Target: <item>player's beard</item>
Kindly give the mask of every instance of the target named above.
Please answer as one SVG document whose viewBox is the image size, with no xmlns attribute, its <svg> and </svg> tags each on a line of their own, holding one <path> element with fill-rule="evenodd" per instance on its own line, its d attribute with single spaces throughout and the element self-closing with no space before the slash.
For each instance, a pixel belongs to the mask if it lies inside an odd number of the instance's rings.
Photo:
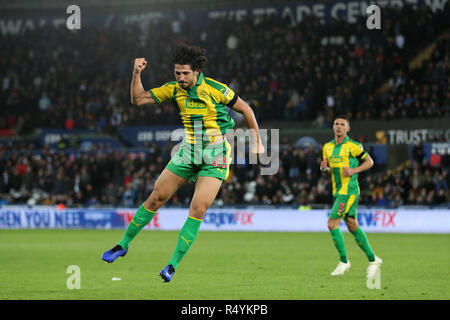
<svg viewBox="0 0 450 320">
<path fill-rule="evenodd" d="M 190 86 L 190 85 L 188 81 L 183 81 L 185 82 L 179 82 L 180 87 L 184 89 L 188 89 Z"/>
<path fill-rule="evenodd" d="M 181 88 L 186 89 L 188 87 L 187 83 L 179 83 L 180 87 L 183 87 Z"/>
</svg>

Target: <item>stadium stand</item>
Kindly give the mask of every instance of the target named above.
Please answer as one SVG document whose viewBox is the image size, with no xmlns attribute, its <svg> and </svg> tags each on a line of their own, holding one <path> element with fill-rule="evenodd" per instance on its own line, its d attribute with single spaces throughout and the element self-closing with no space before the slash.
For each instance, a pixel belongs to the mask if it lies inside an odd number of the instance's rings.
<svg viewBox="0 0 450 320">
<path fill-rule="evenodd" d="M 375 33 L 367 29 L 364 22 L 353 25 L 343 21 L 335 21 L 330 24 L 322 24 L 313 15 L 293 26 L 290 20 L 272 16 L 256 19 L 245 19 L 234 26 L 218 21 L 219 28 L 200 31 L 185 21 L 181 28 L 186 31 L 180 34 L 164 21 L 150 24 L 148 31 L 143 34 L 137 26 L 124 28 L 113 24 L 108 28 L 96 29 L 92 32 L 67 34 L 56 28 L 46 27 L 29 30 L 24 35 L 5 35 L 0 48 L 5 53 L 0 61 L 0 69 L 3 75 L 0 102 L 4 107 L 0 129 L 14 129 L 17 134 L 29 133 L 36 128 L 95 128 L 111 134 L 118 125 L 134 125 L 175 124 L 179 121 L 177 112 L 172 104 L 164 104 L 155 108 L 130 108 L 128 92 L 130 64 L 136 54 L 149 57 L 151 72 L 147 72 L 143 81 L 147 87 L 158 86 L 172 79 L 168 54 L 176 43 L 183 41 L 200 44 L 207 49 L 209 62 L 206 72 L 221 81 L 227 83 L 252 105 L 260 121 L 278 119 L 313 120 L 323 116 L 330 121 L 334 113 L 348 113 L 355 119 L 434 116 L 449 116 L 448 75 L 448 52 L 449 35 L 441 16 L 448 13 L 448 3 L 445 12 L 434 14 L 425 6 L 419 11 L 405 5 L 402 9 L 384 8 L 385 27 Z M 439 37 L 432 58 L 419 68 L 410 72 L 409 63 L 427 43 Z M 390 86 L 386 95 L 375 95 L 376 90 L 389 79 Z M 338 47 L 323 42 L 334 37 L 341 37 L 345 44 Z M 216 40 L 234 38 L 238 46 L 234 49 L 228 49 L 226 41 Z M 418 32 L 407 33 L 413 26 Z"/>
<path fill-rule="evenodd" d="M 68 155 L 62 151 L 56 152 L 45 149 L 39 154 L 13 152 L 9 157 L 2 159 L 2 175 L 0 181 L 1 202 L 11 204 L 27 203 L 34 204 L 52 204 L 63 203 L 68 206 L 77 205 L 130 205 L 142 202 L 153 188 L 156 178 L 170 158 L 170 148 L 153 144 L 147 153 L 128 153 L 124 151 L 100 150 Z M 259 170 L 257 165 L 235 165 L 227 182 L 222 189 L 217 204 L 240 205 L 279 205 L 298 206 L 306 204 L 326 204 L 330 203 L 331 189 L 330 177 L 322 176 L 318 168 L 321 158 L 321 152 L 313 148 L 305 149 L 288 146 L 280 153 L 281 167 L 276 175 L 258 175 Z M 450 156 L 447 149 L 443 155 L 436 156 L 437 160 L 430 163 L 419 155 L 406 169 L 397 171 L 380 168 L 361 174 L 361 204 L 377 206 L 394 207 L 402 205 L 441 205 L 449 202 L 449 169 Z M 178 191 L 168 204 L 177 205 L 187 205 L 193 193 L 193 184 L 189 183 Z"/>
<path fill-rule="evenodd" d="M 346 113 L 353 119 L 377 119 L 384 120 L 450 116 L 449 65 L 449 2 L 444 10 L 433 14 L 425 5 L 418 11 L 407 5 L 400 9 L 388 8 L 383 9 L 384 28 L 369 37 L 364 22 L 353 24 L 337 20 L 325 25 L 311 15 L 294 26 L 290 20 L 273 16 L 245 19 L 233 25 L 217 22 L 219 27 L 205 31 L 183 21 L 182 32 L 164 22 L 155 22 L 145 31 L 113 24 L 109 28 L 81 33 L 64 33 L 59 29 L 46 26 L 18 35 L 3 35 L 0 44 L 1 104 L 0 130 L 11 132 L 18 136 L 29 135 L 43 128 L 75 129 L 87 128 L 116 137 L 120 126 L 163 125 L 179 124 L 178 112 L 171 103 L 166 103 L 149 108 L 138 108 L 130 105 L 128 92 L 132 60 L 137 56 L 149 57 L 150 71 L 143 74 L 144 88 L 158 86 L 172 78 L 168 54 L 175 44 L 186 41 L 199 44 L 207 49 L 209 64 L 205 72 L 226 83 L 251 105 L 260 123 L 270 120 L 313 120 L 326 127 L 336 113 Z M 29 142 L 11 140 L 0 146 L 1 158 L 0 200 L 4 204 L 42 204 L 134 206 L 144 200 L 152 189 L 157 176 L 170 158 L 171 144 L 161 147 L 153 143 L 144 153 L 94 147 L 88 152 L 63 152 L 68 146 L 61 145 L 59 150 Z M 330 178 L 321 176 L 319 169 L 321 150 L 284 145 L 280 155 L 280 171 L 274 176 L 259 176 L 257 165 L 235 165 L 217 201 L 217 205 L 280 205 L 330 204 Z M 430 161 L 424 159 L 420 146 L 414 149 L 412 162 L 401 170 L 389 170 L 381 166 L 361 175 L 361 204 L 390 207 L 405 205 L 440 205 L 450 202 L 448 149 L 442 154 L 434 153 Z M 188 183 L 170 201 L 171 206 L 188 204 L 194 186 Z M 409 64 L 430 44 L 434 46 L 430 56 L 417 66 Z M 344 45 L 332 45 L 337 38 L 344 41 Z M 406 32 L 414 27 L 417 32 Z"/>
</svg>

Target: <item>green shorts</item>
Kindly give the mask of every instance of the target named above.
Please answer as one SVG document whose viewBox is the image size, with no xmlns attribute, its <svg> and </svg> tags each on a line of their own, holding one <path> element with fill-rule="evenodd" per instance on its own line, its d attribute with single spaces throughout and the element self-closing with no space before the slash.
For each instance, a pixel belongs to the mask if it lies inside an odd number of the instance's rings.
<svg viewBox="0 0 450 320">
<path fill-rule="evenodd" d="M 349 217 L 357 218 L 357 207 L 359 199 L 359 195 L 334 195 L 334 203 L 328 218 L 335 219 L 339 219 L 344 218 L 345 221 Z"/>
<path fill-rule="evenodd" d="M 225 138 L 224 141 L 214 144 L 205 146 L 188 144 L 183 140 L 179 149 L 167 165 L 166 168 L 175 174 L 181 177 L 195 182 L 199 176 L 206 176 L 218 178 L 223 181 L 226 180 L 229 174 L 229 167 L 232 159 L 231 156 L 231 146 Z"/>
</svg>

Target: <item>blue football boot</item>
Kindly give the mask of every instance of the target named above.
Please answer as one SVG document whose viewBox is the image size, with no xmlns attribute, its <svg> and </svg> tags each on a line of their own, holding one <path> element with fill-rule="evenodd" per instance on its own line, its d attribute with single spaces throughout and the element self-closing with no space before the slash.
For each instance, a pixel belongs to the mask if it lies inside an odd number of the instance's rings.
<svg viewBox="0 0 450 320">
<path fill-rule="evenodd" d="M 102 260 L 107 261 L 105 262 L 111 263 L 115 261 L 118 257 L 122 257 L 126 255 L 128 250 L 129 249 L 121 249 L 123 248 L 119 245 L 116 245 L 115 247 L 103 253 L 102 258 Z"/>
<path fill-rule="evenodd" d="M 163 282 L 170 282 L 175 272 L 175 271 L 174 267 L 170 264 L 165 267 L 165 268 L 161 270 L 160 275 L 159 273 L 160 277 L 165 281 Z"/>
</svg>

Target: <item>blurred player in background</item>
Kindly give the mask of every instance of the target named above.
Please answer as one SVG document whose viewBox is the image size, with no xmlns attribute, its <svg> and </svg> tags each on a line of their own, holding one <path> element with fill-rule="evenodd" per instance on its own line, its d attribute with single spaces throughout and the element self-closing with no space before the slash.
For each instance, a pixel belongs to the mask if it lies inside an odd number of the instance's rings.
<svg viewBox="0 0 450 320">
<path fill-rule="evenodd" d="M 125 256 L 132 241 L 137 235 L 152 219 L 156 213 L 181 186 L 191 179 L 195 184 L 195 190 L 190 205 L 188 217 L 179 234 L 177 245 L 168 264 L 159 274 L 166 283 L 171 280 L 180 262 L 196 239 L 203 217 L 217 195 L 223 181 L 227 178 L 229 171 L 231 148 L 225 137 L 226 132 L 234 127 L 234 122 L 227 112 L 227 106 L 242 114 L 252 135 L 251 140 L 250 152 L 259 154 L 264 152 L 259 133 L 258 125 L 252 109 L 226 85 L 204 76 L 202 71 L 206 62 L 205 50 L 194 46 L 182 45 L 176 49 L 173 56 L 174 74 L 176 81 L 169 82 L 160 87 L 147 91 L 143 88 L 140 75 L 147 65 L 147 61 L 143 58 L 135 59 L 131 90 L 131 102 L 138 106 L 173 101 L 179 108 L 185 131 L 185 135 L 180 148 L 167 165 L 157 180 L 153 191 L 144 203 L 138 208 L 121 241 L 113 248 L 105 252 L 102 257 L 103 261 L 112 262 L 120 256 Z"/>
<path fill-rule="evenodd" d="M 358 173 L 362 172 L 369 169 L 373 166 L 373 161 L 369 154 L 364 151 L 361 144 L 349 138 L 347 134 L 350 130 L 349 120 L 347 116 L 343 115 L 335 116 L 333 128 L 335 139 L 327 143 L 323 147 L 323 157 L 320 168 L 323 173 L 331 173 L 332 179 L 334 203 L 329 215 L 328 226 L 334 243 L 339 253 L 340 260 L 336 268 L 331 274 L 333 276 L 343 275 L 346 271 L 350 270 L 351 265 L 348 259 L 344 241 L 343 234 L 339 226 L 342 220 L 344 220 L 349 230 L 353 235 L 357 243 L 366 255 L 369 261 L 369 266 L 367 269 L 367 277 L 370 278 L 374 276 L 377 270 L 382 264 L 382 259 L 376 256 L 369 243 L 367 236 L 358 224 L 357 215 L 357 208 L 360 191 L 358 181 Z"/>
</svg>

